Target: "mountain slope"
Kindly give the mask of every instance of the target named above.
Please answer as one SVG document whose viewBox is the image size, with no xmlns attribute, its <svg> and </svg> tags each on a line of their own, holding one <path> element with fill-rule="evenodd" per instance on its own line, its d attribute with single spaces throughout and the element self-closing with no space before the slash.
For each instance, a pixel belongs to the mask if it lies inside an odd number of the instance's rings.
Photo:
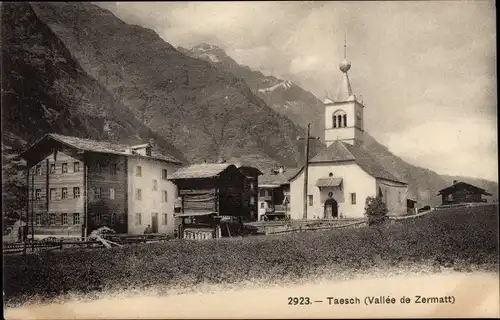
<svg viewBox="0 0 500 320">
<path fill-rule="evenodd" d="M 28 3 L 2 3 L 2 107 L 3 143 L 5 151 L 19 152 L 28 143 L 33 142 L 47 132 L 52 132 L 127 143 L 154 140 L 161 150 L 183 160 L 183 155 L 166 140 L 155 134 L 134 117 L 130 110 L 118 102 L 101 86 L 84 72 L 63 44 L 42 21 L 40 21 Z"/>
<path fill-rule="evenodd" d="M 166 140 L 153 132 L 136 119 L 130 110 L 115 100 L 114 97 L 84 72 L 63 44 L 44 23 L 40 21 L 28 3 L 1 3 L 2 108 L 2 185 L 3 213 L 10 215 L 24 211 L 26 199 L 25 161 L 15 158 L 23 149 L 48 132 L 53 132 L 89 138 L 129 143 L 136 143 L 154 140 L 157 150 L 172 155 L 181 160 L 185 160 L 183 155 Z"/>
<path fill-rule="evenodd" d="M 273 161 L 295 166 L 302 160 L 302 144 L 294 139 L 304 131 L 287 118 L 276 113 L 263 101 L 254 95 L 246 83 L 233 75 L 217 68 L 206 62 L 183 55 L 151 30 L 125 23 L 106 10 L 89 3 L 33 3 L 39 17 L 48 24 L 68 48 L 86 72 L 92 75 L 117 99 L 126 106 L 145 124 L 164 137 L 168 137 L 177 148 L 182 151 L 191 162 L 214 161 L 221 157 L 226 158 L 257 154 L 266 162 Z"/>
<path fill-rule="evenodd" d="M 324 108 L 323 103 L 312 94 L 291 81 L 281 79 L 271 76 L 266 76 L 259 71 L 255 71 L 246 66 L 238 64 L 235 60 L 228 56 L 224 50 L 214 45 L 203 43 L 189 49 L 178 47 L 178 50 L 194 58 L 200 59 L 204 60 L 221 69 L 232 73 L 245 81 L 252 90 L 252 92 L 262 99 L 277 112 L 285 115 L 290 118 L 293 122 L 305 128 L 308 122 L 311 122 L 311 131 L 313 135 L 318 136 L 322 139 L 324 138 Z"/>
<path fill-rule="evenodd" d="M 498 184 L 488 180 L 464 177 L 440 175 L 433 171 L 428 169 L 412 165 L 390 152 L 388 148 L 382 145 L 371 136 L 365 132 L 364 137 L 364 145 L 378 160 L 385 167 L 389 170 L 398 172 L 408 183 L 410 195 L 416 198 L 421 205 L 429 204 L 434 205 L 441 204 L 441 199 L 437 194 L 439 190 L 452 184 L 454 180 L 464 181 L 485 189 L 488 192 L 494 195 L 488 198 L 489 201 L 494 200 L 498 200 Z"/>
</svg>

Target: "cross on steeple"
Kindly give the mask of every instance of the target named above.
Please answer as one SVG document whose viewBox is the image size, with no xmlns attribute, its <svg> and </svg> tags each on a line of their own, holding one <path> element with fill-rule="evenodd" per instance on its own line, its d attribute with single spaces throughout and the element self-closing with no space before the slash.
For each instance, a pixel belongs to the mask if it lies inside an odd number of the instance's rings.
<svg viewBox="0 0 500 320">
<path fill-rule="evenodd" d="M 346 50 L 347 46 L 346 39 L 346 33 L 344 33 L 344 59 L 346 59 Z"/>
</svg>

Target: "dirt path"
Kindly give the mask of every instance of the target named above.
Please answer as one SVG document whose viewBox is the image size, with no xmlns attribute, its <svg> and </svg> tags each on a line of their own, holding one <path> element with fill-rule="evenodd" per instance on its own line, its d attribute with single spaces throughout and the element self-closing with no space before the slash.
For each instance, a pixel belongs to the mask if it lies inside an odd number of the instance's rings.
<svg viewBox="0 0 500 320">
<path fill-rule="evenodd" d="M 496 317 L 500 315 L 499 277 L 498 273 L 443 273 L 445 274 L 399 276 L 384 278 L 369 278 L 346 281 L 325 280 L 307 284 L 269 287 L 261 289 L 253 288 L 220 291 L 213 293 L 190 293 L 166 296 L 145 293 L 141 294 L 123 294 L 119 296 L 109 296 L 95 301 L 71 301 L 61 304 L 36 305 L 5 309 L 5 319 L 73 319 L 84 318 L 88 319 L 119 318 L 226 318 L 230 317 L 247 318 L 288 318 L 333 317 L 337 318 L 424 317 Z M 288 305 L 288 297 L 310 297 L 311 305 Z M 416 303 L 416 296 L 441 298 L 442 302 L 450 301 L 455 303 Z M 379 298 L 382 296 L 390 302 L 393 297 L 396 304 L 366 305 L 372 297 Z M 334 299 L 346 298 L 353 302 L 359 297 L 359 304 L 336 305 Z M 412 303 L 400 303 L 403 296 L 408 297 Z"/>
</svg>

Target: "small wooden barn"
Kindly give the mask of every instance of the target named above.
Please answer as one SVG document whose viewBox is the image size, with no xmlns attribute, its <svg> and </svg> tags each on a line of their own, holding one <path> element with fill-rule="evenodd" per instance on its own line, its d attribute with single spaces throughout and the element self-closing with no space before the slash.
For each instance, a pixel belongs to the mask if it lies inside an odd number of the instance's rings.
<svg viewBox="0 0 500 320">
<path fill-rule="evenodd" d="M 182 168 L 171 174 L 168 178 L 178 187 L 178 194 L 181 199 L 181 213 L 175 215 L 180 218 L 179 235 L 183 238 L 187 238 L 190 233 L 201 234 L 200 238 L 221 236 L 220 225 L 221 219 L 232 220 L 227 218 L 241 218 L 247 214 L 244 204 L 242 200 L 246 191 L 245 188 L 245 181 L 246 177 L 235 165 L 226 163 L 218 164 L 209 164 L 205 163 L 192 165 Z"/>
<path fill-rule="evenodd" d="M 455 180 L 452 185 L 439 191 L 438 195 L 441 195 L 442 199 L 442 205 L 458 204 L 463 203 L 467 203 L 486 202 L 486 199 L 482 198 L 482 195 L 491 196 L 492 194 L 488 193 L 483 189 L 473 185 L 464 182 L 460 182 Z"/>
</svg>

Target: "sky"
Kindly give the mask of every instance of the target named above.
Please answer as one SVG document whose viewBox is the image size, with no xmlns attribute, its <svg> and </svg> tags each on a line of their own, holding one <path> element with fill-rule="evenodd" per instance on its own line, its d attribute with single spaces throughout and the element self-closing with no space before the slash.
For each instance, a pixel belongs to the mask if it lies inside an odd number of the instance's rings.
<svg viewBox="0 0 500 320">
<path fill-rule="evenodd" d="M 365 107 L 365 130 L 396 154 L 410 163 L 431 169 L 441 174 L 469 176 L 498 181 L 497 131 L 495 6 L 493 1 L 476 1 L 352 2 L 297 1 L 283 2 L 118 2 L 98 3 L 124 21 L 153 29 L 166 41 L 175 46 L 191 47 L 202 42 L 216 45 L 224 49 L 235 61 L 267 74 L 294 81 L 323 100 L 327 96 L 334 97 L 341 75 L 337 65 L 343 58 L 344 36 L 347 41 L 347 58 L 353 64 L 349 73 L 354 94 L 362 97 Z"/>
</svg>

